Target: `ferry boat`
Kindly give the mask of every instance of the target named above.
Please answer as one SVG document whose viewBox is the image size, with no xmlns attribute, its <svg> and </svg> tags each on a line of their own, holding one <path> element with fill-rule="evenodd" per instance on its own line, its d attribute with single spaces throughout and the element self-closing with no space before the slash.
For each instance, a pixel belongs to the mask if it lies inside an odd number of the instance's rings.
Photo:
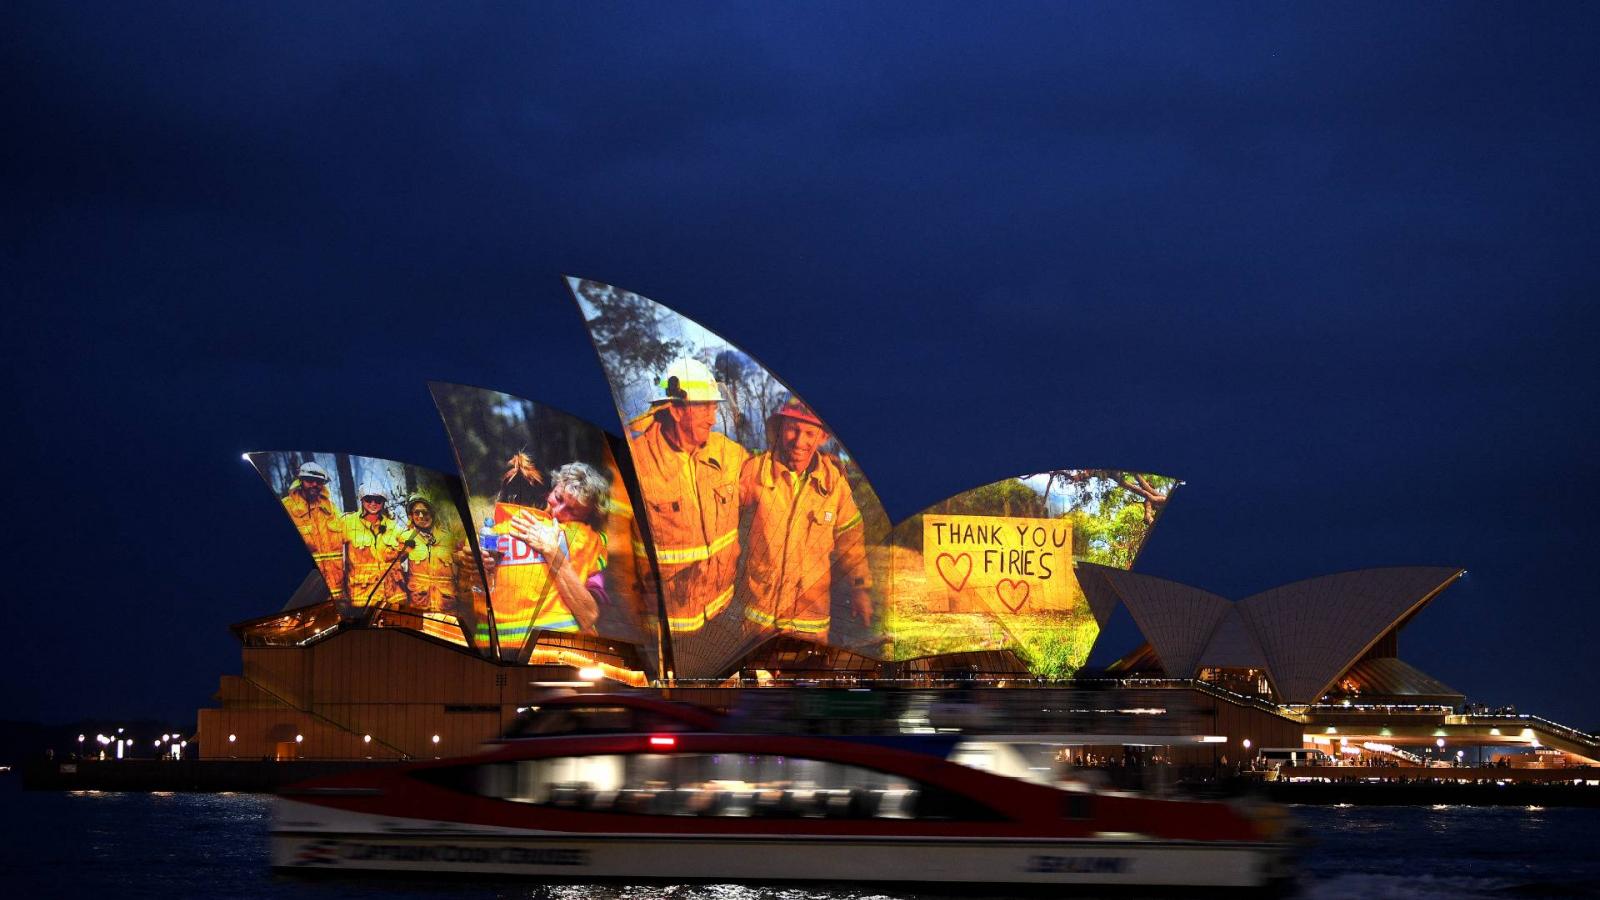
<svg viewBox="0 0 1600 900">
<path fill-rule="evenodd" d="M 300 784 L 281 793 L 272 839 L 274 867 L 292 871 L 369 870 L 531 876 L 550 881 L 627 880 L 1024 885 L 1279 889 L 1290 881 L 1295 843 L 1275 806 L 1152 798 L 1098 790 L 1076 782 L 1042 783 L 995 774 L 952 760 L 959 737 L 826 737 L 728 732 L 721 718 L 703 709 L 647 697 L 589 694 L 544 703 L 502 739 L 473 756 L 359 771 Z"/>
</svg>

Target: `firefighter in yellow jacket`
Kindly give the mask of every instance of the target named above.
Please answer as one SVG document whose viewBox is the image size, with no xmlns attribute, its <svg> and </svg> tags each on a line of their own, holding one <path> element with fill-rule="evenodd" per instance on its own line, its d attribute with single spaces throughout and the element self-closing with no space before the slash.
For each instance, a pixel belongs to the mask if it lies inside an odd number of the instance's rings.
<svg viewBox="0 0 1600 900">
<path fill-rule="evenodd" d="M 404 554 L 400 539 L 400 529 L 389 510 L 387 493 L 373 484 L 365 483 L 360 488 L 360 509 L 341 516 L 340 525 L 344 538 L 344 581 L 346 594 L 351 604 L 358 609 L 380 606 L 399 607 L 404 605 L 405 593 L 399 562 Z"/>
<path fill-rule="evenodd" d="M 476 563 L 463 535 L 438 522 L 432 501 L 418 494 L 406 502 L 408 526 L 400 535 L 408 610 L 420 614 L 420 620 L 407 623 L 427 634 L 460 645 L 466 645 L 476 637 L 476 622 L 485 619 L 486 608 L 479 609 L 484 594 L 478 577 Z M 488 650 L 487 637 L 479 649 Z"/>
<path fill-rule="evenodd" d="M 343 555 L 344 535 L 339 522 L 340 514 L 334 506 L 328 493 L 329 474 L 316 462 L 307 462 L 301 465 L 282 502 L 335 600 L 344 599 L 344 566 Z"/>
<path fill-rule="evenodd" d="M 493 526 L 494 552 L 485 554 L 485 566 L 491 570 L 491 599 L 502 656 L 519 659 L 531 637 L 542 631 L 593 633 L 601 611 L 590 583 L 598 580 L 607 563 L 604 529 L 609 480 L 585 463 L 572 462 L 551 472 L 549 488 L 545 491 L 542 474 L 517 466 L 515 457 L 495 506 Z M 544 506 L 525 504 L 526 491 L 514 490 L 525 481 L 528 488 L 538 483 Z"/>
<path fill-rule="evenodd" d="M 768 420 L 770 452 L 754 455 L 741 469 L 740 484 L 745 555 L 738 582 L 738 595 L 745 613 L 747 632 L 758 635 L 784 631 L 824 643 L 828 640 L 833 595 L 846 597 L 850 610 L 866 627 L 872 624 L 871 578 L 867 563 L 861 515 L 839 463 L 819 450 L 830 436 L 820 420 L 799 399 L 790 396 Z"/>
<path fill-rule="evenodd" d="M 713 430 L 722 393 L 707 365 L 689 357 L 673 362 L 658 383 L 661 393 L 636 423 L 646 426 L 629 444 L 656 556 L 662 595 L 672 633 L 696 632 L 730 605 L 739 555 L 738 532 L 739 515 L 738 476 L 749 454 L 740 444 Z"/>
<path fill-rule="evenodd" d="M 418 612 L 456 614 L 458 544 L 460 537 L 437 525 L 432 503 L 426 497 L 414 496 L 406 504 L 408 527 L 399 534 L 399 542 L 405 553 L 404 582 L 408 608 Z"/>
</svg>

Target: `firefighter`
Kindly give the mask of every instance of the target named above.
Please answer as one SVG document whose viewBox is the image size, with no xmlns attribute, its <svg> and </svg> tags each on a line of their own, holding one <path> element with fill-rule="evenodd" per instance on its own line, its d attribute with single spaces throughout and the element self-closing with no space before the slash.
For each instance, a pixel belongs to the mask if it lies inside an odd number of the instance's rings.
<svg viewBox="0 0 1600 900">
<path fill-rule="evenodd" d="M 421 615 L 421 621 L 409 624 L 425 633 L 457 644 L 473 643 L 477 621 L 486 621 L 483 590 L 471 549 L 463 535 L 439 523 L 432 501 L 416 494 L 406 502 L 408 527 L 399 534 L 400 545 L 405 556 L 403 581 L 409 609 Z M 488 650 L 486 630 L 484 644 L 477 649 Z"/>
<path fill-rule="evenodd" d="M 749 453 L 734 441 L 712 430 L 723 395 L 707 365 L 689 357 L 673 362 L 658 383 L 660 395 L 635 422 L 645 427 L 629 444 L 655 549 L 662 595 L 672 633 L 697 632 L 730 605 L 739 553 L 738 534 L 739 510 L 738 475 Z"/>
<path fill-rule="evenodd" d="M 408 607 L 414 611 L 454 614 L 457 589 L 457 553 L 459 538 L 437 524 L 432 503 L 421 495 L 408 499 L 406 506 L 408 527 L 399 533 L 399 541 L 405 553 L 404 583 Z"/>
<path fill-rule="evenodd" d="M 871 578 L 867 563 L 861 516 L 840 464 L 820 449 L 830 437 L 822 422 L 800 399 L 790 396 L 768 420 L 769 452 L 758 454 L 744 464 L 740 477 L 744 555 L 738 581 L 738 595 L 745 614 L 747 634 L 759 635 L 782 631 L 824 643 L 828 639 L 833 597 L 837 594 L 865 627 L 872 624 Z"/>
<path fill-rule="evenodd" d="M 400 540 L 400 530 L 388 508 L 388 495 L 371 482 L 360 485 L 360 509 L 346 514 L 339 519 L 344 539 L 344 579 L 346 595 L 355 608 L 362 609 L 377 606 L 400 607 L 405 601 L 405 591 L 399 563 L 405 552 Z"/>
<path fill-rule="evenodd" d="M 605 526 L 605 499 L 610 490 L 609 481 L 590 465 L 572 462 L 553 471 L 548 484 L 524 453 L 515 455 L 496 503 L 491 531 L 495 550 L 484 554 L 485 567 L 490 573 L 490 594 L 502 656 L 518 659 L 531 638 L 539 631 L 593 632 L 600 611 L 596 595 L 589 583 L 606 567 L 605 542 L 599 529 Z M 542 501 L 538 506 L 529 502 L 536 493 Z"/>
<path fill-rule="evenodd" d="M 316 462 L 307 462 L 301 465 L 282 502 L 293 521 L 334 599 L 344 599 L 343 533 L 339 526 L 339 515 L 328 493 L 329 474 Z"/>
</svg>

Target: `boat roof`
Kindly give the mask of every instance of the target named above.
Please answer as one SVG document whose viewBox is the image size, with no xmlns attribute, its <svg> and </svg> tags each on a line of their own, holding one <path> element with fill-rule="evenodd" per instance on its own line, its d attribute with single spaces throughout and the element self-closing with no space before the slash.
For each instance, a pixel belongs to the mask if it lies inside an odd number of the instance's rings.
<svg viewBox="0 0 1600 900">
<path fill-rule="evenodd" d="M 605 711 L 620 709 L 646 713 L 655 718 L 673 724 L 673 731 L 715 731 L 723 727 L 724 721 L 722 717 L 700 706 L 641 694 L 625 693 L 584 693 L 555 696 L 541 700 L 533 706 L 509 729 L 505 737 L 509 739 L 545 736 L 529 732 L 527 724 L 539 718 L 563 711 L 579 712 L 585 710 Z"/>
</svg>

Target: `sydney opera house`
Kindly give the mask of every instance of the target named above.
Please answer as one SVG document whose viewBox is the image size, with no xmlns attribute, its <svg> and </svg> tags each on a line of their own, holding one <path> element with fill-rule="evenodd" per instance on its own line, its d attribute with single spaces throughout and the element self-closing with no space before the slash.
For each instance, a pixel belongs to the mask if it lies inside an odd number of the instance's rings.
<svg viewBox="0 0 1600 900">
<path fill-rule="evenodd" d="M 815 409 L 742 349 L 654 301 L 595 281 L 569 280 L 622 419 L 620 436 L 535 401 L 453 383 L 429 385 L 457 458 L 453 474 L 351 453 L 292 449 L 248 454 L 310 554 L 309 575 L 279 611 L 231 627 L 242 646 L 242 673 L 223 676 L 215 708 L 200 710 L 198 739 L 203 758 L 401 759 L 472 751 L 554 690 L 647 689 L 791 728 L 1040 734 L 1071 752 L 1152 752 L 1188 765 L 1244 761 L 1264 748 L 1313 748 L 1364 759 L 1447 759 L 1502 746 L 1589 763 L 1600 757 L 1595 738 L 1535 717 L 1467 712 L 1461 693 L 1400 659 L 1401 630 L 1465 573 L 1447 566 L 1377 568 L 1315 577 L 1236 600 L 1132 571 L 1140 549 L 1182 481 L 1149 473 L 1067 468 L 1022 475 L 960 493 L 898 523 L 890 520 L 861 467 Z M 1083 668 L 1097 636 L 1124 609 L 1144 640 L 1103 671 Z"/>
</svg>

